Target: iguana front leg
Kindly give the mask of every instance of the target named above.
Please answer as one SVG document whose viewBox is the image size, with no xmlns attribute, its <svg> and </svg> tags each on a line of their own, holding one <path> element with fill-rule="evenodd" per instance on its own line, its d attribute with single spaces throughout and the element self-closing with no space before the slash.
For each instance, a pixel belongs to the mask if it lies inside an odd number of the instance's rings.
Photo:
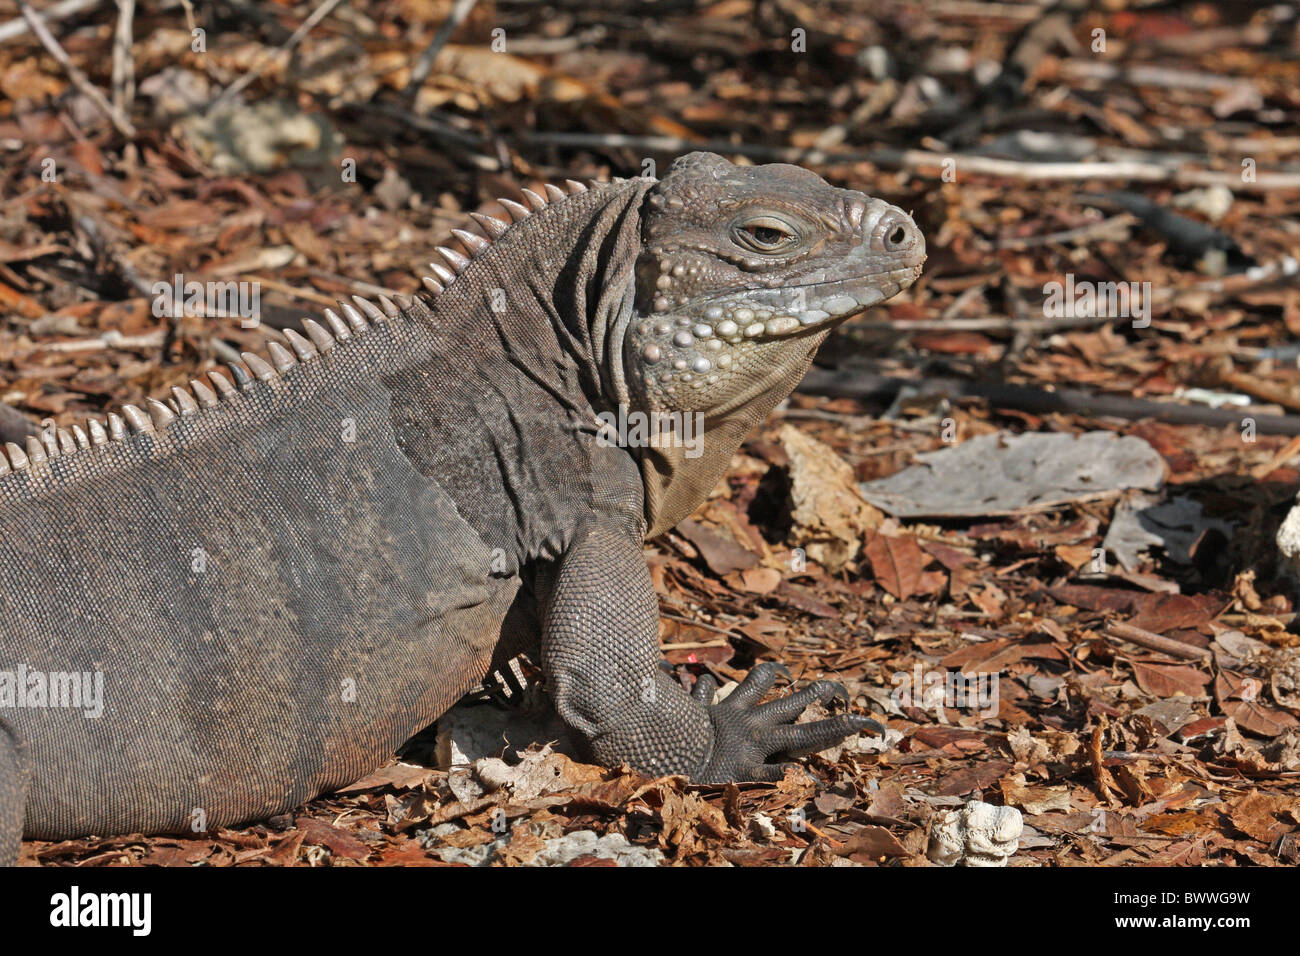
<svg viewBox="0 0 1300 956">
<path fill-rule="evenodd" d="M 581 535 L 554 568 L 545 597 L 542 642 L 543 663 L 559 714 L 585 741 L 593 759 L 611 766 L 623 761 L 648 774 L 682 773 L 699 782 L 780 779 L 785 765 L 766 763 L 769 756 L 786 752 L 821 749 L 865 728 L 881 729 L 875 722 L 857 715 L 843 715 L 795 726 L 792 722 L 812 700 L 826 700 L 844 690 L 837 684 L 820 680 L 797 693 L 765 705 L 758 701 L 771 686 L 780 665 L 760 664 L 724 702 L 711 705 L 713 680 L 702 681 L 697 696 L 688 695 L 660 666 L 657 601 L 641 551 L 642 539 L 636 529 L 597 525 Z"/>
</svg>

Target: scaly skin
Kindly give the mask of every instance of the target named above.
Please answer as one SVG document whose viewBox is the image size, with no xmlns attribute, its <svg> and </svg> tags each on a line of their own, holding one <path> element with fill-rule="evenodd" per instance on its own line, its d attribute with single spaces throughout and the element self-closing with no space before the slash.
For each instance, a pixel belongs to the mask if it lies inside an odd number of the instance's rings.
<svg viewBox="0 0 1300 956">
<path fill-rule="evenodd" d="M 420 300 L 327 313 L 329 329 L 307 322 L 291 353 L 280 347 L 141 410 L 34 439 L 0 458 L 0 752 L 0 860 L 14 858 L 20 833 L 47 839 L 134 831 L 159 832 L 231 825 L 281 812 L 362 776 L 475 685 L 494 663 L 537 643 L 557 709 L 598 760 L 711 781 L 779 777 L 773 755 L 827 745 L 873 723 L 854 714 L 793 726 L 804 706 L 839 691 L 826 681 L 762 706 L 777 669 L 766 664 L 717 706 L 707 680 L 690 697 L 659 668 L 656 600 L 641 553 L 643 541 L 687 516 L 705 497 L 748 432 L 796 385 L 831 326 L 913 282 L 925 255 L 918 230 L 901 211 L 790 166 L 740 168 L 705 153 L 678 160 L 661 182 L 635 179 L 509 205 L 514 223 L 479 218 L 488 239 L 464 234 L 467 255 L 447 251 Z M 3 676 L 20 668 L 103 675 L 103 714 L 5 701 Z M 612 441 L 602 420 L 618 413 L 698 412 L 705 421 L 701 455 L 668 441 Z"/>
</svg>

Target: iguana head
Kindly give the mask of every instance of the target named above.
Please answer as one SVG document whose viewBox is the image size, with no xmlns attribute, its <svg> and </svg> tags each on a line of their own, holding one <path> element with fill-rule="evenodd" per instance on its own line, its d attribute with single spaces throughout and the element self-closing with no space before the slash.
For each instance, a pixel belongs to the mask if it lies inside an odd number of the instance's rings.
<svg viewBox="0 0 1300 956">
<path fill-rule="evenodd" d="M 629 387 L 647 410 L 719 412 L 777 389 L 783 399 L 795 385 L 788 374 L 817 348 L 832 326 L 912 285 L 926 257 L 924 239 L 911 217 L 896 207 L 858 192 L 833 187 L 813 173 L 793 165 L 737 166 L 712 153 L 692 153 L 677 160 L 647 196 L 642 227 L 643 246 L 636 265 L 635 315 L 624 341 L 625 371 Z"/>
<path fill-rule="evenodd" d="M 703 424 L 702 454 L 670 439 L 640 450 L 651 534 L 666 529 L 694 510 L 720 478 L 741 441 L 797 385 L 829 331 L 845 319 L 900 292 L 915 281 L 926 258 L 924 240 L 914 221 L 902 210 L 859 192 L 833 187 L 813 173 L 792 165 L 737 166 L 711 153 L 692 153 L 675 161 L 663 179 L 646 193 L 642 210 L 642 245 L 636 261 L 634 309 L 622 340 L 624 384 L 634 409 L 650 413 L 686 413 Z"/>
</svg>

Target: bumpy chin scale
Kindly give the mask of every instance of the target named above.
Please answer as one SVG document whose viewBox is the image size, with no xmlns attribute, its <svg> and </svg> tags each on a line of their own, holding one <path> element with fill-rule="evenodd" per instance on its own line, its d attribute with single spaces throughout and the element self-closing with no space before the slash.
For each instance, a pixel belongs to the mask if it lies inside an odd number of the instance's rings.
<svg viewBox="0 0 1300 956">
<path fill-rule="evenodd" d="M 638 371 L 645 395 L 660 400 L 651 402 L 652 407 L 692 409 L 708 406 L 708 396 L 725 392 L 726 381 L 744 367 L 763 342 L 832 324 L 891 296 L 910 283 L 911 269 L 907 281 L 893 280 L 882 286 L 799 287 L 753 292 L 731 301 L 707 305 L 699 315 L 681 314 L 636 318 L 626 341 L 628 367 Z"/>
<path fill-rule="evenodd" d="M 697 309 L 647 317 L 639 316 L 633 321 L 625 344 L 627 365 L 654 408 L 705 409 L 728 392 L 727 381 L 747 366 L 762 344 L 806 332 L 824 331 L 844 319 L 889 298 L 911 285 L 922 268 L 918 263 L 875 275 L 780 288 L 752 290 L 704 303 Z"/>
</svg>

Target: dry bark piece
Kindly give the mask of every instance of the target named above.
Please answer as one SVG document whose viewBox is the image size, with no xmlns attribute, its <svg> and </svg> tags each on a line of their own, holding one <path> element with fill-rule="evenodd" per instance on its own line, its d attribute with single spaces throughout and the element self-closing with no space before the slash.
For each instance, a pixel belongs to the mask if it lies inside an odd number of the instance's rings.
<svg viewBox="0 0 1300 956">
<path fill-rule="evenodd" d="M 853 469 L 828 446 L 788 424 L 777 435 L 789 459 L 793 527 L 790 534 L 792 544 L 804 548 L 808 556 L 833 574 L 841 572 L 859 553 L 863 533 L 880 526 L 883 517 L 877 509 L 863 500 L 856 484 Z"/>
<path fill-rule="evenodd" d="M 1066 503 L 1089 500 L 1131 488 L 1157 490 L 1164 481 L 1164 465 L 1160 456 L 1145 440 L 1131 436 L 1117 436 L 1110 432 L 1089 432 L 1077 436 L 1057 433 L 993 434 L 977 436 L 956 446 L 916 455 L 917 464 L 887 478 L 860 485 L 863 498 L 890 514 L 902 518 L 1006 515 L 1051 509 Z"/>
</svg>

